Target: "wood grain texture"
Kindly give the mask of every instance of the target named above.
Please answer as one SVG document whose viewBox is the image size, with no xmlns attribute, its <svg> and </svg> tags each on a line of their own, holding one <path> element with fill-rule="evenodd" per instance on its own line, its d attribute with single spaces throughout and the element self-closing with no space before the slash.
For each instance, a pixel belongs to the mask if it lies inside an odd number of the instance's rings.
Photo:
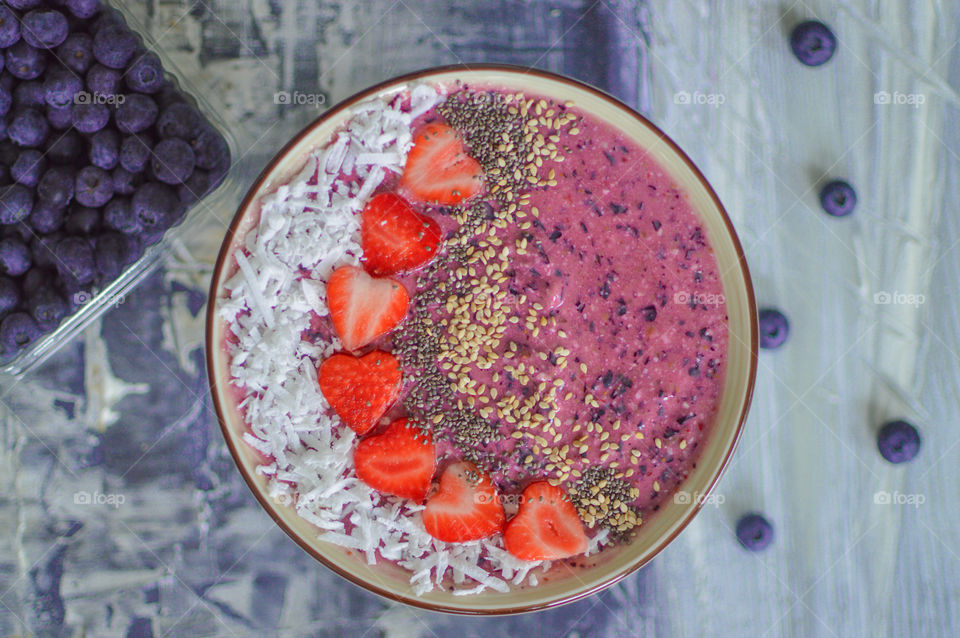
<svg viewBox="0 0 960 638">
<path fill-rule="evenodd" d="M 437 64 L 495 61 L 537 66 L 583 78 L 639 108 L 679 142 L 712 181 L 741 234 L 761 304 L 782 307 L 792 320 L 792 339 L 779 351 L 762 353 L 755 401 L 741 445 L 711 504 L 648 568 L 598 596 L 557 610 L 517 618 L 471 619 L 437 615 L 385 603 L 320 568 L 271 523 L 238 476 L 210 411 L 202 360 L 202 307 L 213 259 L 233 209 L 211 210 L 205 228 L 171 254 L 167 265 L 30 379 L 2 393 L 0 475 L 0 634 L 127 636 L 659 636 L 960 636 L 960 545 L 957 541 L 960 441 L 955 428 L 960 382 L 959 217 L 952 211 L 960 196 L 960 56 L 956 47 L 960 3 L 954 1 L 556 0 L 211 1 L 137 0 L 128 7 L 235 128 L 239 149 L 237 176 L 248 184 L 285 140 L 322 111 L 276 104 L 277 90 L 322 95 L 328 105 L 392 75 Z M 842 44 L 836 58 L 820 70 L 800 67 L 785 44 L 793 24 L 813 15 L 834 26 Z M 886 464 L 875 451 L 878 424 L 899 415 L 917 421 L 925 440 L 919 459 L 903 468 Z M 831 177 L 847 178 L 858 188 L 860 207 L 851 219 L 829 219 L 818 210 L 816 190 Z M 776 525 L 776 543 L 760 555 L 738 547 L 732 531 L 739 514 L 763 510 Z M 875 503 L 879 494 L 922 496 L 920 506 Z M 923 296 L 923 303 L 874 303 L 882 293 Z M 896 94 L 925 98 L 919 108 L 895 103 Z M 101 495 L 101 505 L 78 502 L 77 494 Z"/>
</svg>

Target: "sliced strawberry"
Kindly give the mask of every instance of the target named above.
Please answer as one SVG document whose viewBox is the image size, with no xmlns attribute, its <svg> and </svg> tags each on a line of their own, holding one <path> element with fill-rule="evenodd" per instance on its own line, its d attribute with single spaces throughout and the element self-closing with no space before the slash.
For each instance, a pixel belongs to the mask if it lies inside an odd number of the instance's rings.
<svg viewBox="0 0 960 638">
<path fill-rule="evenodd" d="M 437 253 L 441 240 L 440 228 L 436 221 L 417 213 L 407 201 L 395 193 L 382 193 L 372 198 L 362 213 L 361 240 L 366 270 L 376 276 L 387 276 L 399 272 L 413 270 L 432 260 Z"/>
<path fill-rule="evenodd" d="M 504 533 L 505 548 L 514 556 L 523 560 L 558 560 L 586 552 L 588 541 L 576 509 L 561 489 L 542 481 L 531 484 L 523 491 L 518 513 L 508 524 Z"/>
<path fill-rule="evenodd" d="M 363 434 L 372 428 L 399 395 L 402 377 L 398 361 L 390 353 L 375 350 L 361 357 L 341 353 L 335 354 L 321 364 L 318 371 L 319 384 L 324 397 L 342 421 L 359 434 Z"/>
<path fill-rule="evenodd" d="M 479 163 L 467 154 L 462 138 L 456 130 L 444 124 L 434 122 L 423 126 L 416 134 L 401 177 L 401 186 L 417 201 L 447 205 L 457 204 L 480 191 L 483 183 L 483 174 Z"/>
<path fill-rule="evenodd" d="M 400 282 L 392 279 L 374 279 L 361 268 L 353 266 L 344 266 L 333 272 L 327 284 L 327 302 L 334 327 L 345 349 L 355 351 L 393 329 L 405 316 L 409 302 L 408 292 Z"/>
<path fill-rule="evenodd" d="M 420 502 L 427 496 L 436 467 L 435 448 L 431 436 L 406 419 L 400 419 L 390 424 L 382 434 L 366 438 L 359 443 L 354 453 L 354 463 L 357 476 L 370 487 L 381 492 Z"/>
<path fill-rule="evenodd" d="M 504 510 L 495 489 L 488 478 L 479 472 L 475 466 L 466 462 L 458 462 L 448 467 L 441 476 L 438 491 L 428 499 L 422 517 L 426 531 L 436 539 L 448 542 L 463 542 L 485 538 L 501 531 L 505 522 Z"/>
</svg>

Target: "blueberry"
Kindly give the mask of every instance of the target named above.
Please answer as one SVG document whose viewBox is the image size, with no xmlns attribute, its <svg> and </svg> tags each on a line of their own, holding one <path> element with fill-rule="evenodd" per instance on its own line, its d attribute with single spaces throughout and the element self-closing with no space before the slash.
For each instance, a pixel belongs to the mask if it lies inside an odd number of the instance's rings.
<svg viewBox="0 0 960 638">
<path fill-rule="evenodd" d="M 28 11 L 37 8 L 42 4 L 42 0 L 5 0 L 5 3 L 14 9 L 21 11 Z"/>
<path fill-rule="evenodd" d="M 125 80 L 128 87 L 134 91 L 151 94 L 159 91 L 164 82 L 162 65 L 158 57 L 153 52 L 147 52 L 130 65 L 125 74 Z"/>
<path fill-rule="evenodd" d="M 124 138 L 121 144 L 120 155 L 119 161 L 121 166 L 132 173 L 138 173 L 143 171 L 146 167 L 151 154 L 152 143 L 149 138 L 141 135 L 131 135 Z"/>
<path fill-rule="evenodd" d="M 27 107 L 38 108 L 46 105 L 45 96 L 45 89 L 42 81 L 38 80 L 32 80 L 30 81 L 22 81 L 15 87 L 12 93 L 13 97 L 13 105 L 17 108 L 25 108 Z"/>
<path fill-rule="evenodd" d="M 740 518 L 736 527 L 736 534 L 739 542 L 746 549 L 752 551 L 760 551 L 766 548 L 771 544 L 774 534 L 773 528 L 769 521 L 759 513 L 749 513 Z"/>
<path fill-rule="evenodd" d="M 206 124 L 191 142 L 191 146 L 194 150 L 196 158 L 196 166 L 205 169 L 213 169 L 229 163 L 230 151 L 224 138 L 212 125 Z"/>
<path fill-rule="evenodd" d="M 72 107 L 72 118 L 73 126 L 79 131 L 83 133 L 94 133 L 104 128 L 108 123 L 110 116 L 110 110 L 106 105 L 101 103 L 88 101 L 82 104 L 74 104 Z"/>
<path fill-rule="evenodd" d="M 126 197 L 115 197 L 103 208 L 103 220 L 105 225 L 118 231 L 129 234 L 140 232 L 144 228 L 139 218 L 133 211 L 131 200 Z"/>
<path fill-rule="evenodd" d="M 196 164 L 193 150 L 187 142 L 177 138 L 171 138 L 160 141 L 154 148 L 151 163 L 152 172 L 158 180 L 170 184 L 182 184 L 192 173 Z"/>
<path fill-rule="evenodd" d="M 60 232 L 55 232 L 48 235 L 34 237 L 30 244 L 32 260 L 36 267 L 28 272 L 28 277 L 35 272 L 40 272 L 39 268 L 53 268 L 57 264 L 55 253 L 56 247 L 63 237 Z M 24 286 L 27 287 L 26 280 Z"/>
<path fill-rule="evenodd" d="M 174 137 L 190 141 L 200 133 L 202 120 L 200 114 L 191 106 L 182 102 L 176 102 L 164 108 L 158 119 L 156 128 L 160 138 L 167 138 Z"/>
<path fill-rule="evenodd" d="M 10 91 L 0 86 L 0 118 L 9 112 L 13 102 L 13 97 Z"/>
<path fill-rule="evenodd" d="M 124 237 L 126 240 L 126 247 L 123 256 L 122 265 L 125 267 L 137 261 L 143 254 L 145 246 L 138 235 L 130 234 L 125 234 Z"/>
<path fill-rule="evenodd" d="M 27 301 L 27 309 L 42 331 L 49 331 L 56 327 L 68 312 L 68 304 L 61 294 L 51 286 L 41 286 L 28 294 Z"/>
<path fill-rule="evenodd" d="M 920 437 L 916 428 L 911 424 L 902 420 L 894 420 L 885 424 L 878 433 L 877 442 L 879 450 L 884 459 L 892 463 L 897 464 L 910 461 L 918 454 L 920 446 Z"/>
<path fill-rule="evenodd" d="M 802 64 L 809 66 L 819 66 L 829 61 L 834 54 L 837 46 L 837 39 L 831 30 L 824 23 L 814 20 L 810 20 L 801 23 L 794 28 L 790 37 L 790 43 L 793 53 Z"/>
<path fill-rule="evenodd" d="M 19 240 L 25 243 L 29 243 L 34 236 L 34 232 L 24 220 L 15 224 L 2 228 L 2 238 L 10 238 Z"/>
<path fill-rule="evenodd" d="M 36 147 L 43 143 L 49 133 L 50 127 L 44 115 L 35 108 L 25 108 L 14 112 L 6 133 L 10 140 L 24 147 Z"/>
<path fill-rule="evenodd" d="M 771 308 L 768 308 L 759 310 L 759 320 L 760 348 L 771 349 L 780 347 L 787 339 L 789 335 L 789 323 L 785 315 L 778 310 Z"/>
<path fill-rule="evenodd" d="M 15 353 L 28 345 L 41 336 L 40 328 L 30 316 L 23 312 L 16 312 L 7 316 L 0 324 L 0 341 L 6 354 Z"/>
<path fill-rule="evenodd" d="M 72 106 L 70 105 L 58 108 L 49 106 L 45 107 L 45 115 L 52 129 L 56 131 L 64 131 L 72 127 L 72 122 L 73 118 L 72 111 Z"/>
<path fill-rule="evenodd" d="M 64 207 L 72 200 L 74 195 L 75 177 L 74 173 L 70 168 L 63 166 L 53 166 L 44 173 L 37 186 L 37 194 L 40 199 L 56 206 Z"/>
<path fill-rule="evenodd" d="M 102 215 L 100 211 L 94 208 L 78 205 L 73 205 L 67 215 L 63 228 L 66 233 L 72 235 L 82 235 L 87 236 L 93 234 L 99 227 Z"/>
<path fill-rule="evenodd" d="M 95 64 L 87 71 L 85 79 L 87 89 L 96 96 L 113 96 L 119 94 L 122 76 L 121 72 L 115 69 L 112 69 L 99 64 Z"/>
<path fill-rule="evenodd" d="M 54 140 L 47 145 L 47 157 L 53 162 L 63 164 L 70 163 L 78 159 L 80 156 L 82 146 L 80 137 L 76 131 L 72 130 L 68 130 L 63 133 L 56 135 Z"/>
<path fill-rule="evenodd" d="M 127 196 L 132 195 L 136 188 L 143 183 L 143 175 L 132 173 L 121 166 L 117 166 L 111 173 L 111 177 L 113 181 L 115 194 Z"/>
<path fill-rule="evenodd" d="M 185 98 L 183 94 L 171 81 L 165 80 L 157 93 L 153 95 L 155 100 L 162 110 L 176 103 L 181 103 L 185 102 Z"/>
<path fill-rule="evenodd" d="M 91 34 L 95 34 L 99 31 L 108 26 L 124 26 L 126 23 L 122 15 L 118 10 L 111 8 L 105 8 L 100 14 L 89 26 L 88 30 Z"/>
<path fill-rule="evenodd" d="M 154 182 L 148 182 L 137 188 L 132 199 L 133 212 L 147 231 L 156 230 L 161 232 L 172 226 L 177 220 L 182 211 L 182 207 L 174 190 L 168 186 Z"/>
<path fill-rule="evenodd" d="M 4 55 L 5 68 L 14 76 L 22 80 L 32 80 L 40 76 L 46 68 L 47 58 L 44 51 L 31 46 L 22 40 L 20 40 L 5 50 Z"/>
<path fill-rule="evenodd" d="M 33 10 L 24 15 L 21 21 L 21 37 L 31 46 L 48 49 L 53 48 L 64 42 L 70 32 L 66 17 L 57 10 Z"/>
<path fill-rule="evenodd" d="M 83 80 L 72 70 L 62 66 L 57 66 L 48 70 L 43 83 L 45 103 L 53 107 L 61 108 L 72 104 L 76 95 L 83 89 Z"/>
<path fill-rule="evenodd" d="M 20 280 L 22 296 L 29 295 L 30 292 L 50 283 L 55 281 L 56 277 L 45 267 L 37 266 L 28 271 L 24 277 Z"/>
<path fill-rule="evenodd" d="M 196 169 L 187 181 L 178 187 L 177 191 L 180 201 L 186 205 L 190 205 L 200 200 L 205 194 L 211 190 L 210 173 L 202 169 Z"/>
<path fill-rule="evenodd" d="M 6 48 L 11 46 L 20 39 L 20 23 L 17 17 L 10 8 L 5 5 L 0 5 L 0 48 Z"/>
<path fill-rule="evenodd" d="M 83 285 L 91 282 L 96 274 L 95 259 L 91 245 L 87 240 L 77 237 L 67 237 L 57 244 L 54 252 L 56 260 L 55 264 L 66 285 L 76 284 Z"/>
<path fill-rule="evenodd" d="M 97 61 L 105 66 L 116 69 L 122 69 L 128 64 L 138 48 L 138 42 L 136 37 L 125 25 L 112 24 L 103 27 L 96 31 L 93 41 L 93 54 Z"/>
<path fill-rule="evenodd" d="M 19 239 L 12 237 L 7 237 L 0 240 L 0 273 L 15 277 L 23 274 L 31 267 L 31 260 L 30 251 L 27 245 Z"/>
<path fill-rule="evenodd" d="M 823 209 L 832 216 L 841 217 L 851 214 L 856 207 L 857 199 L 856 192 L 850 184 L 841 180 L 836 180 L 827 184 L 820 192 L 820 202 Z"/>
<path fill-rule="evenodd" d="M 120 139 L 118 134 L 113 129 L 102 129 L 93 135 L 90 139 L 89 157 L 90 161 L 93 165 L 106 170 L 110 170 L 117 166 L 119 160 L 120 144 Z"/>
<path fill-rule="evenodd" d="M 26 219 L 26 223 L 37 233 L 44 234 L 51 233 L 60 229 L 63 225 L 66 213 L 66 208 L 61 206 L 54 205 L 41 199 L 36 201 L 30 214 Z"/>
<path fill-rule="evenodd" d="M 109 173 L 95 166 L 87 166 L 79 171 L 76 176 L 74 199 L 81 204 L 93 208 L 101 207 L 109 201 L 113 194 L 113 184 Z"/>
<path fill-rule="evenodd" d="M 30 213 L 32 209 L 34 201 L 33 192 L 26 187 L 18 184 L 3 187 L 0 191 L 0 224 L 14 224 L 26 218 Z"/>
<path fill-rule="evenodd" d="M 66 67 L 79 74 L 85 74 L 91 67 L 94 61 L 92 50 L 92 38 L 89 34 L 81 32 L 76 32 L 69 35 L 65 41 L 56 49 L 56 56 Z"/>
<path fill-rule="evenodd" d="M 0 316 L 5 316 L 19 305 L 21 298 L 19 287 L 15 281 L 8 277 L 0 277 Z"/>
<path fill-rule="evenodd" d="M 22 149 L 11 142 L 6 141 L 4 142 L 0 142 L 0 164 L 10 166 L 15 162 Z"/>
<path fill-rule="evenodd" d="M 88 19 L 99 13 L 102 8 L 102 4 L 100 0 L 66 0 L 65 5 L 68 10 L 76 17 L 82 19 Z"/>
<path fill-rule="evenodd" d="M 47 160 L 40 151 L 33 149 L 24 149 L 18 156 L 16 161 L 10 169 L 11 176 L 17 182 L 25 186 L 31 187 L 36 186 L 39 181 L 40 177 L 47 168 Z"/>
<path fill-rule="evenodd" d="M 115 116 L 117 128 L 123 133 L 138 133 L 150 127 L 156 120 L 159 110 L 155 102 L 149 96 L 135 93 L 126 96 L 125 100 L 119 104 Z"/>
<path fill-rule="evenodd" d="M 128 238 L 119 233 L 106 233 L 96 238 L 96 264 L 100 281 L 106 283 L 114 280 L 125 266 L 132 262 L 132 246 Z"/>
</svg>

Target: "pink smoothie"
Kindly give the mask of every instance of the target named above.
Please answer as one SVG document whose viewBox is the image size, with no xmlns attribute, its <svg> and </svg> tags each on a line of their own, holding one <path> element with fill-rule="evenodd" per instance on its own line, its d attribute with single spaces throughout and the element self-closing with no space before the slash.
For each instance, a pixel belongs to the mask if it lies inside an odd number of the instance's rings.
<svg viewBox="0 0 960 638">
<path fill-rule="evenodd" d="M 604 469 L 603 477 L 623 479 L 633 489 L 624 501 L 641 513 L 651 512 L 691 472 L 715 414 L 722 387 L 727 347 L 727 317 L 717 264 L 701 223 L 685 194 L 651 156 L 608 123 L 545 99 L 552 113 L 576 116 L 575 124 L 558 133 L 555 140 L 563 161 L 547 159 L 538 171 L 550 183 L 528 189 L 527 214 L 494 231 L 495 250 L 510 249 L 499 286 L 500 311 L 519 319 L 507 324 L 484 356 L 497 358 L 490 367 L 464 364 L 458 374 L 469 376 L 471 391 L 458 390 L 438 402 L 406 401 L 407 411 L 432 423 L 444 458 L 470 458 L 485 467 L 501 490 L 514 494 L 534 479 L 552 478 L 568 491 L 583 484 L 588 468 Z M 447 290 L 437 293 L 437 285 L 448 285 L 453 263 L 435 274 L 403 279 L 413 295 L 412 315 L 419 309 L 440 334 L 455 320 Z M 416 349 L 402 329 L 397 338 L 407 380 L 415 386 L 437 363 L 402 352 Z M 516 410 L 489 409 L 511 395 L 522 403 L 532 396 L 537 400 L 530 412 L 544 416 L 534 426 L 517 428 Z M 427 209 L 451 234 L 457 226 L 447 209 Z M 504 203 L 487 194 L 490 210 L 503 210 Z M 543 389 L 559 386 L 554 398 L 544 402 Z M 480 265 L 471 282 L 489 273 Z M 442 116 L 428 112 L 426 120 Z"/>
</svg>

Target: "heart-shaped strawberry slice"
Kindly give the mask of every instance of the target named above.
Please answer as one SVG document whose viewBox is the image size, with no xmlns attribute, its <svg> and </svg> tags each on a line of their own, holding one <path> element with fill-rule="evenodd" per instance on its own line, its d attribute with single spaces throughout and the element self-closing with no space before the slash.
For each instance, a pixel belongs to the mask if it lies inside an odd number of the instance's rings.
<svg viewBox="0 0 960 638">
<path fill-rule="evenodd" d="M 363 439 L 354 451 L 354 463 L 357 476 L 366 484 L 382 493 L 422 502 L 429 490 L 436 465 L 435 448 L 430 432 L 404 418 L 395 421 L 381 434 Z"/>
<path fill-rule="evenodd" d="M 416 201 L 442 205 L 455 205 L 471 197 L 483 188 L 483 172 L 479 163 L 467 154 L 463 139 L 458 131 L 442 123 L 433 122 L 425 125 L 416 132 L 413 146 L 409 152 L 401 178 L 401 188 Z"/>
<path fill-rule="evenodd" d="M 437 254 L 441 240 L 440 228 L 436 221 L 417 213 L 407 201 L 395 193 L 382 193 L 373 197 L 362 212 L 361 239 L 364 263 L 368 272 L 376 276 L 385 276 L 418 268 L 433 259 Z"/>
<path fill-rule="evenodd" d="M 373 278 L 361 268 L 353 266 L 344 266 L 333 272 L 327 283 L 327 302 L 334 327 L 345 349 L 355 351 L 396 327 L 406 314 L 409 302 L 409 294 L 400 282 L 386 278 Z"/>
<path fill-rule="evenodd" d="M 321 390 L 327 401 L 342 421 L 359 434 L 364 434 L 372 428 L 398 397 L 402 379 L 399 363 L 390 353 L 375 350 L 359 358 L 348 354 L 338 353 L 325 360 L 319 367 L 318 378 Z"/>
</svg>

